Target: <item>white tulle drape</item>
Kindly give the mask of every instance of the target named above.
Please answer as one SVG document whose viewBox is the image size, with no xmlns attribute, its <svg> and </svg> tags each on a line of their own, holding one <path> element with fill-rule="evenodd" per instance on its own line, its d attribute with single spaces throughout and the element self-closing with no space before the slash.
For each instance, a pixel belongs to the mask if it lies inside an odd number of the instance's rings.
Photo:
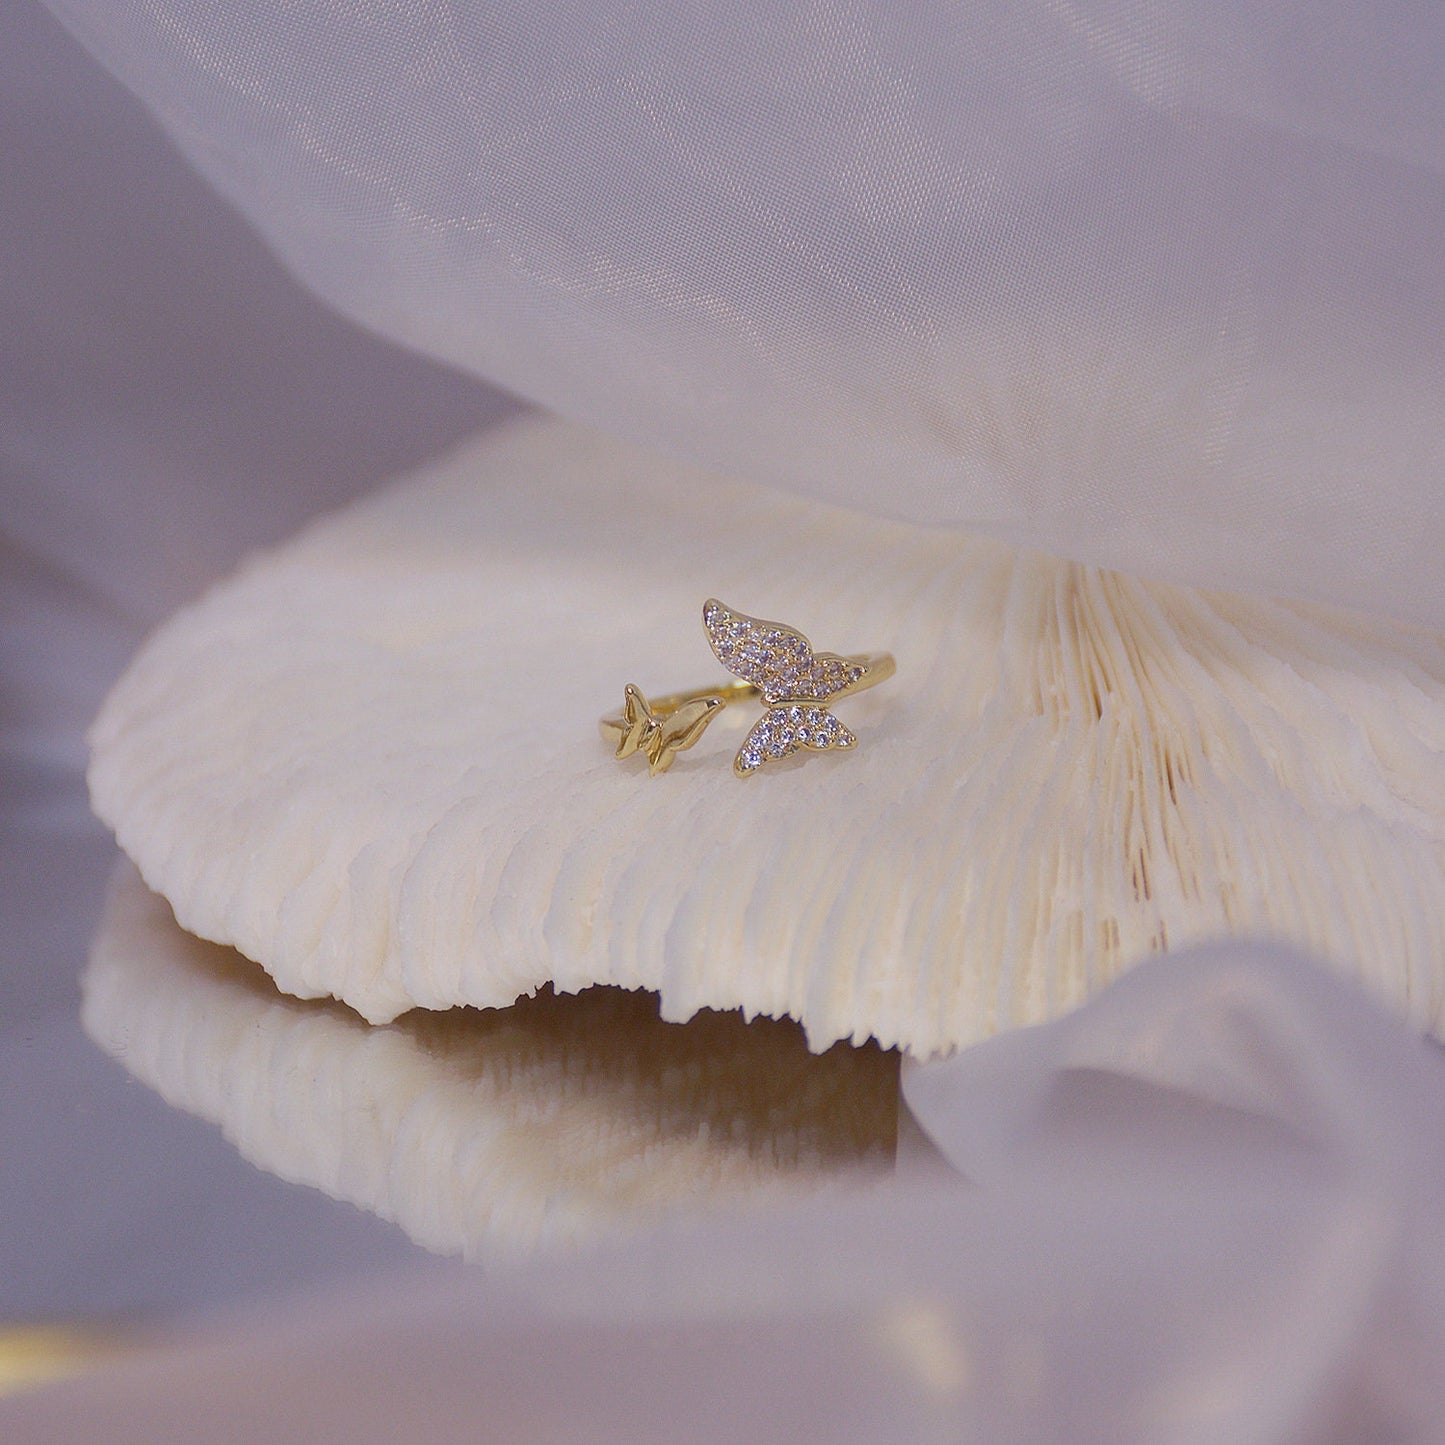
<svg viewBox="0 0 1445 1445">
<path fill-rule="evenodd" d="M 716 5 L 307 0 L 51 0 L 51 7 L 152 106 L 176 140 L 309 284 L 354 318 L 572 416 L 726 471 L 912 521 L 956 525 L 1080 559 L 1211 587 L 1299 594 L 1445 625 L 1445 406 L 1445 69 L 1445 11 L 1433 4 L 1159 3 L 1155 0 L 990 0 L 982 5 L 846 0 Z"/>
</svg>

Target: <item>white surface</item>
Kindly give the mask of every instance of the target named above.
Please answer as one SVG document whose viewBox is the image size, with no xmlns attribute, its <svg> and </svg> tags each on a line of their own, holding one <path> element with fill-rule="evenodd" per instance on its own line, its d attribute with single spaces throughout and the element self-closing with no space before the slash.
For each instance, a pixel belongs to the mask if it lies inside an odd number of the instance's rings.
<svg viewBox="0 0 1445 1445">
<path fill-rule="evenodd" d="M 105 1051 L 174 1106 L 215 1122 L 251 1163 L 395 1221 L 417 1242 L 440 1253 L 513 1258 L 647 1226 L 670 1214 L 759 1209 L 827 1188 L 858 1188 L 892 1173 L 897 1125 L 897 1057 L 841 1044 L 822 1059 L 809 1054 L 796 1025 L 713 1014 L 676 1026 L 657 1020 L 654 1000 L 613 990 L 534 999 L 509 1010 L 413 1012 L 394 1025 L 373 1029 L 345 1008 L 283 998 L 256 965 L 183 932 L 127 864 L 118 871 L 83 981 L 85 1030 Z"/>
<path fill-rule="evenodd" d="M 301 278 L 352 317 L 577 419 L 695 463 L 894 517 L 966 528 L 1089 562 L 1206 587 L 1290 594 L 1388 611 L 1445 628 L 1445 267 L 1445 10 L 1431 0 L 1220 0 L 1205 6 L 1145 0 L 956 0 L 581 4 L 574 0 L 356 5 L 343 0 L 51 0 L 52 7 L 158 114 L 187 155 L 246 213 Z"/>
<path fill-rule="evenodd" d="M 524 419 L 266 554 L 153 635 L 110 697 L 92 730 L 95 807 L 184 926 L 257 959 L 289 994 L 339 997 L 376 1022 L 414 1006 L 504 1005 L 548 982 L 570 993 L 597 982 L 658 991 L 668 1020 L 708 1007 L 799 1018 L 817 1049 L 849 1036 L 931 1053 L 1064 1012 L 1149 953 L 1228 933 L 1286 937 L 1365 981 L 1421 1030 L 1440 1027 L 1445 987 L 1445 639 L 1389 622 L 1152 584 L 941 532 L 890 524 L 697 474 L 561 422 Z M 664 776 L 614 758 L 595 730 L 630 680 L 652 695 L 722 679 L 699 618 L 706 596 L 799 626 L 823 651 L 893 651 L 897 677 L 836 705 L 859 745 L 735 777 L 732 756 L 759 708 L 729 707 Z"/>
</svg>

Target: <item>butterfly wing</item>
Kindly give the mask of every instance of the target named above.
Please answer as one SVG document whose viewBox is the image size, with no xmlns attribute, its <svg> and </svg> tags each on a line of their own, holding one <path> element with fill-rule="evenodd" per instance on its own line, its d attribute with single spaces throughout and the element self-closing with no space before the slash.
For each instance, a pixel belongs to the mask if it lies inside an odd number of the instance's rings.
<svg viewBox="0 0 1445 1445">
<path fill-rule="evenodd" d="M 861 664 L 832 654 L 815 654 L 805 635 L 785 625 L 742 614 L 711 598 L 704 605 L 703 620 L 709 643 L 721 663 L 735 676 L 758 687 L 767 703 L 796 699 L 826 701 L 858 681 L 866 670 Z"/>
<path fill-rule="evenodd" d="M 751 774 L 766 763 L 783 759 L 802 748 L 818 751 L 850 748 L 856 745 L 856 736 L 822 705 L 807 703 L 786 703 L 768 709 L 748 733 L 734 761 L 735 772 L 740 776 Z"/>
<path fill-rule="evenodd" d="M 647 698 L 634 684 L 626 684 L 623 712 L 624 729 L 617 745 L 615 756 L 619 759 L 627 758 L 638 751 L 649 739 L 649 732 L 655 728 L 656 721 Z"/>
<path fill-rule="evenodd" d="M 709 696 L 690 701 L 656 721 L 655 729 L 648 743 L 648 754 L 651 774 L 655 775 L 669 768 L 677 752 L 690 748 L 698 741 L 716 711 L 724 705 L 721 697 Z"/>
</svg>

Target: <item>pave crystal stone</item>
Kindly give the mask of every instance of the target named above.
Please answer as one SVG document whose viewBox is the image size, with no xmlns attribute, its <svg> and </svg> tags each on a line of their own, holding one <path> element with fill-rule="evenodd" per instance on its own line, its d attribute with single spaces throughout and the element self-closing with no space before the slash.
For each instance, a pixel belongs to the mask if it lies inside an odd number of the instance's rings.
<svg viewBox="0 0 1445 1445">
<path fill-rule="evenodd" d="M 802 748 L 818 751 L 852 747 L 857 739 L 822 705 L 811 702 L 784 702 L 770 708 L 753 726 L 738 754 L 737 765 L 740 772 L 752 772 L 766 762 L 786 758 Z"/>
<path fill-rule="evenodd" d="M 736 676 L 758 687 L 768 703 L 797 699 L 829 700 L 863 677 L 864 667 L 841 658 L 815 655 L 805 637 L 790 628 L 745 617 L 712 600 L 704 608 L 704 625 L 716 657 Z"/>
</svg>

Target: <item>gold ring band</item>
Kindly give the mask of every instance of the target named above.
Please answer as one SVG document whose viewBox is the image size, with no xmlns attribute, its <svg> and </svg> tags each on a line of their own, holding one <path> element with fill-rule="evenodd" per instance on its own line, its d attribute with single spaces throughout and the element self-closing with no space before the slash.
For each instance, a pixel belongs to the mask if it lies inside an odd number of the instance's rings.
<svg viewBox="0 0 1445 1445">
<path fill-rule="evenodd" d="M 647 700 L 649 710 L 655 718 L 670 717 L 691 703 L 711 700 L 718 707 L 761 697 L 760 689 L 753 684 L 740 681 L 726 681 L 712 687 L 674 693 Z M 604 740 L 615 743 L 621 740 L 628 730 L 629 725 L 626 706 L 623 710 L 599 719 L 599 732 Z M 628 684 L 628 692 L 636 691 L 634 685 Z"/>
<path fill-rule="evenodd" d="M 755 684 L 739 680 L 729 680 L 707 687 L 673 693 L 649 699 L 649 706 L 655 717 L 671 716 L 688 704 L 713 698 L 721 707 L 762 698 L 762 689 Z M 888 653 L 856 655 L 845 660 L 866 669 L 862 676 L 832 697 L 851 695 L 875 686 L 893 676 L 896 670 L 896 660 Z M 616 743 L 628 728 L 625 710 L 607 716 L 599 720 L 599 731 L 604 740 Z"/>
</svg>

